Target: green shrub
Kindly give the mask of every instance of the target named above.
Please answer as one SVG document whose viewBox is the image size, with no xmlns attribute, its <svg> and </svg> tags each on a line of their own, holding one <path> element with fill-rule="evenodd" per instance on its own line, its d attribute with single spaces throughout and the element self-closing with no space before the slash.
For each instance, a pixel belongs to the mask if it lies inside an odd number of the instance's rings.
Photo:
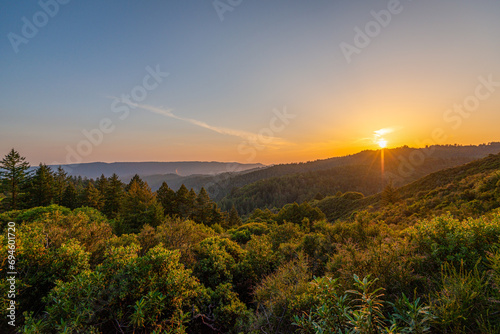
<svg viewBox="0 0 500 334">
<path fill-rule="evenodd" d="M 16 267 L 18 274 L 16 278 L 16 312 L 20 319 L 23 312 L 40 312 L 45 306 L 44 297 L 48 295 L 57 282 L 67 282 L 74 276 L 90 268 L 89 261 L 90 255 L 80 244 L 79 240 L 69 239 L 58 247 L 51 247 L 48 243 L 44 228 L 42 223 L 26 223 L 16 227 L 16 247 L 15 251 Z M 0 296 L 1 315 L 5 316 L 9 299 L 7 299 L 8 283 L 6 279 L 1 279 L 0 284 L 0 290 L 6 292 Z M 0 234 L 0 263 L 7 263 L 7 238 Z M 0 331 L 5 323 L 0 324 Z"/>
<path fill-rule="evenodd" d="M 461 221 L 453 218 L 448 214 L 429 220 L 423 221 L 413 227 L 409 228 L 408 232 L 412 239 L 419 249 L 419 251 L 427 256 L 429 266 L 428 270 L 438 271 L 439 267 L 445 262 L 449 262 L 457 266 L 463 262 L 466 269 L 471 270 L 478 261 L 482 261 L 486 259 L 486 255 L 493 245 L 498 242 L 500 235 L 500 215 L 497 214 L 490 218 L 486 217 L 482 217 L 475 219 L 469 219 Z M 484 269 L 484 265 L 480 262 L 480 268 Z"/>
<path fill-rule="evenodd" d="M 288 262 L 278 268 L 276 272 L 268 276 L 255 288 L 254 295 L 257 306 L 257 320 L 255 325 L 257 329 L 263 332 L 280 333 L 291 333 L 294 329 L 292 323 L 295 316 L 311 308 L 314 297 L 311 293 L 312 288 L 309 282 L 311 276 L 307 268 L 307 261 L 303 256 L 299 256 L 298 259 Z"/>
<path fill-rule="evenodd" d="M 401 297 L 393 305 L 392 303 L 394 313 L 391 316 L 391 323 L 393 324 L 392 328 L 397 330 L 400 333 L 404 334 L 408 333 L 421 334 L 431 331 L 431 323 L 436 317 L 430 312 L 430 306 L 423 304 L 418 296 L 412 301 L 403 293 Z"/>
<path fill-rule="evenodd" d="M 377 333 L 424 333 L 430 330 L 430 322 L 433 318 L 429 311 L 429 307 L 422 304 L 418 298 L 412 303 L 404 294 L 394 305 L 383 301 L 383 289 L 376 287 L 377 278 L 371 280 L 369 275 L 362 280 L 354 273 L 353 278 L 353 289 L 344 291 L 338 280 L 328 277 L 316 278 L 311 282 L 312 288 L 311 293 L 314 297 L 313 301 L 314 305 L 309 312 L 304 312 L 300 315 L 294 316 L 294 325 L 299 327 L 300 333 L 358 333 L 362 334 Z M 395 312 L 387 317 L 384 312 L 388 305 L 392 305 Z"/>
<path fill-rule="evenodd" d="M 252 316 L 251 312 L 247 308 L 245 304 L 240 301 L 237 294 L 232 289 L 232 285 L 228 283 L 218 285 L 214 291 L 210 295 L 210 303 L 213 307 L 205 317 L 208 321 L 213 320 L 213 327 L 224 333 L 239 333 L 249 327 Z"/>
<path fill-rule="evenodd" d="M 94 270 L 85 270 L 68 282 L 58 281 L 56 286 L 44 300 L 48 303 L 46 314 L 42 319 L 46 332 L 82 333 L 92 327 L 102 332 L 128 331 L 143 332 L 176 330 L 178 332 L 184 332 L 189 312 L 198 313 L 200 305 L 209 298 L 207 292 L 191 274 L 179 263 L 180 254 L 176 251 L 169 251 L 158 245 L 142 257 L 137 256 L 138 247 L 127 247 L 111 248 L 107 253 L 103 263 Z M 32 318 L 29 323 L 36 325 Z"/>
<path fill-rule="evenodd" d="M 208 287 L 214 288 L 222 283 L 232 283 L 234 275 L 237 273 L 238 268 L 237 264 L 244 258 L 245 252 L 238 244 L 226 238 L 216 237 L 211 237 L 204 240 L 197 245 L 194 250 L 196 261 L 193 268 L 194 275 L 200 279 L 200 281 Z"/>
<path fill-rule="evenodd" d="M 488 299 L 488 285 L 486 271 L 480 271 L 477 266 L 472 270 L 467 270 L 462 260 L 458 269 L 451 264 L 444 263 L 441 272 L 441 284 L 440 289 L 431 295 L 431 302 L 432 312 L 437 316 L 436 323 L 439 332 L 466 333 L 473 333 L 478 332 L 478 321 L 482 316 L 487 314 L 492 305 Z"/>
</svg>

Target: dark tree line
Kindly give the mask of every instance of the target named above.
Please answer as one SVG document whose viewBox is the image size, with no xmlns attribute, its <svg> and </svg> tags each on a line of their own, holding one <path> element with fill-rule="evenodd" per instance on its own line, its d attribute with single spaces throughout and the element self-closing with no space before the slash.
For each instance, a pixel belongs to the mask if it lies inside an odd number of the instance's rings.
<svg viewBox="0 0 500 334">
<path fill-rule="evenodd" d="M 193 189 L 188 190 L 183 184 L 177 192 L 171 189 L 165 181 L 157 192 L 153 192 L 146 182 L 136 175 L 126 184 L 115 174 L 108 178 L 103 175 L 96 179 L 88 179 L 80 177 L 69 176 L 60 165 L 55 172 L 48 166 L 41 163 L 34 171 L 30 171 L 30 166 L 18 152 L 13 149 L 0 162 L 0 211 L 5 211 L 57 204 L 72 209 L 85 206 L 97 209 L 108 218 L 116 222 L 117 231 L 123 233 L 137 232 L 146 224 L 153 226 L 158 226 L 165 216 L 178 217 L 191 220 L 211 226 L 215 224 L 226 227 L 240 224 L 241 220 L 235 208 L 228 213 L 221 211 L 215 202 L 211 200 L 206 190 L 202 187 L 198 194 Z"/>
</svg>

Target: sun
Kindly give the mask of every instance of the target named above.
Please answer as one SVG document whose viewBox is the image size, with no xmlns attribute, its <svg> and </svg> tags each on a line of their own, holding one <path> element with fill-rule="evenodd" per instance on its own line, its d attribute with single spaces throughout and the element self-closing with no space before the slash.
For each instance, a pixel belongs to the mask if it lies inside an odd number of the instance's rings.
<svg viewBox="0 0 500 334">
<path fill-rule="evenodd" d="M 382 148 L 386 148 L 387 146 L 387 141 L 384 139 L 380 139 L 378 142 L 379 147 Z"/>
</svg>

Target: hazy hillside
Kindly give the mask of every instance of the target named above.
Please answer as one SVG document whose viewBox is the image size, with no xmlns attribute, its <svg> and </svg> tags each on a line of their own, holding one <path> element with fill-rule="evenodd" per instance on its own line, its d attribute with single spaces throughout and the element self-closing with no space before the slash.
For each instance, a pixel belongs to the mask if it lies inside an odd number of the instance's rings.
<svg viewBox="0 0 500 334">
<path fill-rule="evenodd" d="M 238 172 L 250 169 L 265 167 L 259 163 L 252 164 L 213 162 L 185 161 L 187 162 L 124 162 L 106 163 L 100 162 L 64 165 L 62 166 L 69 175 L 91 178 L 96 178 L 103 174 L 108 177 L 115 173 L 122 179 L 126 179 L 136 174 L 143 176 L 158 175 L 163 175 L 167 180 L 173 176 L 167 174 L 173 174 L 177 176 L 187 176 L 195 174 L 202 174 L 211 175 L 228 172 Z M 55 170 L 58 166 L 50 166 Z"/>
<path fill-rule="evenodd" d="M 379 217 L 389 223 L 407 222 L 442 214 L 449 212 L 457 218 L 462 219 L 479 216 L 492 210 L 500 207 L 500 153 L 458 167 L 441 170 L 400 188 L 394 190 L 387 188 L 381 193 L 366 197 L 350 192 L 337 196 L 330 196 L 318 201 L 314 201 L 312 205 L 321 209 L 330 221 L 349 217 L 356 211 L 365 210 L 376 212 Z"/>
<path fill-rule="evenodd" d="M 203 186 L 209 191 L 211 197 L 218 198 L 212 190 L 220 190 L 219 186 L 222 182 L 226 182 L 236 176 L 240 176 L 258 170 L 262 170 L 269 167 L 261 167 L 253 168 L 241 171 L 227 172 L 214 175 L 202 174 L 195 174 L 186 176 L 182 176 L 175 174 L 159 174 L 143 176 L 144 181 L 148 182 L 152 190 L 157 190 L 163 182 L 167 182 L 167 183 L 171 189 L 178 190 L 183 183 L 189 189 L 193 188 L 195 191 L 199 191 Z M 124 179 L 125 182 L 128 182 L 128 179 Z"/>
<path fill-rule="evenodd" d="M 381 169 L 381 151 L 364 151 L 354 155 L 299 164 L 280 165 L 235 176 L 216 185 L 220 187 L 218 195 L 227 194 L 224 198 L 220 200 L 222 207 L 228 209 L 234 204 L 241 214 L 248 214 L 256 208 L 267 208 L 280 207 L 287 203 L 295 201 L 299 202 L 334 195 L 338 192 L 354 191 L 362 193 L 366 196 L 380 192 L 389 181 L 393 181 L 394 186 L 398 187 L 408 184 L 429 174 L 443 169 L 462 165 L 488 155 L 500 152 L 500 143 L 493 143 L 488 145 L 470 146 L 433 146 L 426 149 L 416 149 L 405 147 L 385 150 L 385 171 L 383 180 Z M 414 159 L 423 156 L 423 160 Z"/>
</svg>

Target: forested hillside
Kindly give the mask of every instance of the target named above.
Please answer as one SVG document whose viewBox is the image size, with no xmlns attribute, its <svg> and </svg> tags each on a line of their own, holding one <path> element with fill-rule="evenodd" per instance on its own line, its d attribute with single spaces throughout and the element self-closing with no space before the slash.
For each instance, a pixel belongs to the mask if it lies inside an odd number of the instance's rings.
<svg viewBox="0 0 500 334">
<path fill-rule="evenodd" d="M 384 175 L 381 170 L 381 151 L 365 151 L 352 156 L 323 160 L 301 164 L 280 165 L 234 177 L 227 181 L 232 187 L 231 191 L 220 201 L 222 208 L 230 208 L 234 205 L 241 214 L 247 214 L 257 208 L 267 208 L 280 207 L 287 203 L 308 201 L 334 195 L 338 192 L 354 191 L 360 192 L 366 196 L 375 194 L 381 191 L 387 183 L 392 182 L 394 186 L 399 187 L 410 183 L 428 174 L 447 168 L 458 166 L 486 156 L 490 154 L 496 154 L 500 152 L 500 143 L 491 143 L 487 145 L 473 146 L 432 146 L 425 149 L 413 149 L 406 147 L 384 150 Z M 251 184 L 251 180 L 259 180 Z"/>
<path fill-rule="evenodd" d="M 397 223 L 402 222 L 415 221 L 422 218 L 427 218 L 448 212 L 452 213 L 456 218 L 463 219 L 470 217 L 476 217 L 494 209 L 500 207 L 500 154 L 495 154 L 459 167 L 446 169 L 429 175 L 419 180 L 397 189 L 390 183 L 381 193 L 366 197 L 361 194 L 349 192 L 335 196 L 330 196 L 318 201 L 313 201 L 312 205 L 316 206 L 322 210 L 332 222 L 338 219 L 348 219 L 355 211 L 366 210 L 377 213 L 384 221 Z"/>
<path fill-rule="evenodd" d="M 357 192 L 345 192 L 309 202 L 287 204 L 274 211 L 256 209 L 243 220 L 234 208 L 228 213 L 221 211 L 204 189 L 196 192 L 184 186 L 175 192 L 165 182 L 156 193 L 137 175 L 125 185 L 115 176 L 87 180 L 67 177 L 62 170 L 53 171 L 42 163 L 33 175 L 27 174 L 28 165 L 19 153 L 13 150 L 0 162 L 2 193 L 0 256 L 3 271 L 8 261 L 13 261 L 16 271 L 15 313 L 17 328 L 2 322 L 1 333 L 324 333 L 500 333 L 500 173 L 500 154 L 432 174 L 400 188 L 389 183 L 382 192 L 369 197 Z M 0 296 L 2 318 L 10 314 L 7 292 Z M 1 280 L 1 291 L 9 290 L 11 281 Z"/>
</svg>

